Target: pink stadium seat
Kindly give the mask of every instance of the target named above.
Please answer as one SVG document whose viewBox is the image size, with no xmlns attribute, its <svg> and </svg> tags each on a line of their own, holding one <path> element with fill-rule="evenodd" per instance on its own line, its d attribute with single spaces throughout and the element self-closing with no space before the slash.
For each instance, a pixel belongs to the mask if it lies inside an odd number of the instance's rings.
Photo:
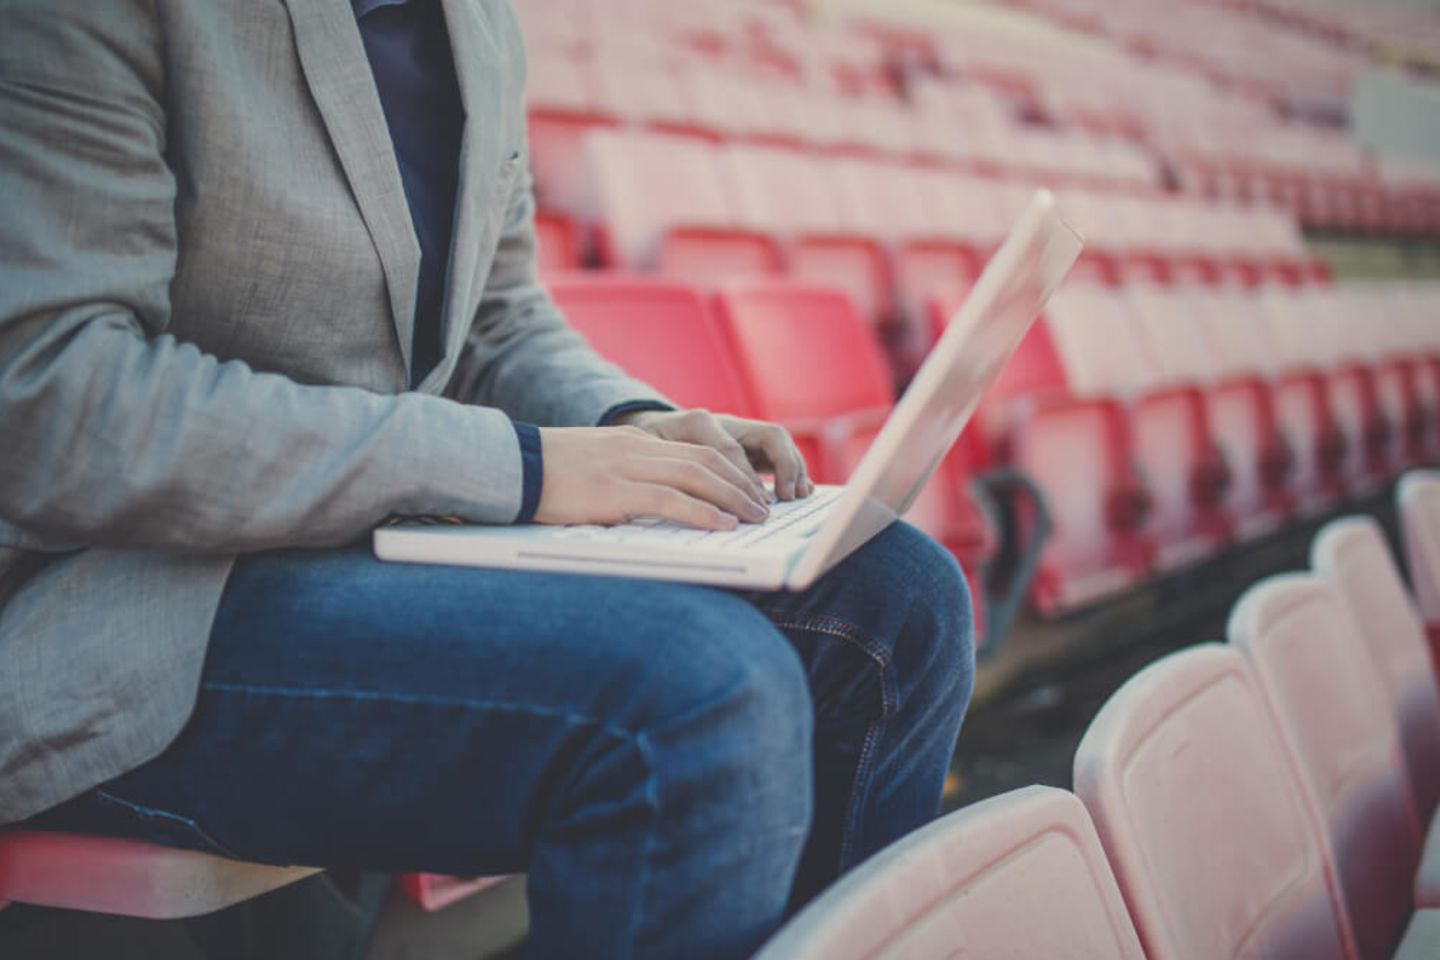
<svg viewBox="0 0 1440 960">
<path fill-rule="evenodd" d="M 717 318 L 692 288 L 672 282 L 647 278 L 582 274 L 553 279 L 549 285 L 552 296 L 570 324 L 585 336 L 601 355 L 623 367 L 632 375 L 651 384 L 682 407 L 706 409 L 749 417 L 756 412 L 727 335 Z"/>
<path fill-rule="evenodd" d="M 1035 785 L 986 800 L 956 812 L 899 841 L 853 871 L 796 917 L 757 955 L 756 960 L 934 960 L 965 957 L 1064 958 L 1068 960 L 1144 960 L 1140 945 L 1086 810 L 1071 793 Z"/>
<path fill-rule="evenodd" d="M 1397 496 L 1407 567 L 1419 610 L 1426 626 L 1431 645 L 1432 661 L 1440 671 L 1440 473 L 1433 471 L 1412 471 L 1403 477 L 1397 488 Z"/>
<path fill-rule="evenodd" d="M 838 161 L 777 147 L 735 146 L 726 151 L 727 178 L 733 189 L 733 202 L 738 223 L 786 239 L 787 276 L 803 282 L 834 287 L 846 291 L 862 317 L 874 323 L 888 322 L 895 312 L 890 261 L 880 237 L 856 225 L 868 215 L 852 201 L 848 207 L 840 199 L 843 189 L 837 181 Z"/>
<path fill-rule="evenodd" d="M 1228 628 L 1229 640 L 1248 655 L 1259 683 L 1326 831 L 1361 958 L 1379 960 L 1388 957 L 1408 918 L 1421 835 L 1395 717 L 1382 679 L 1346 603 L 1330 585 L 1315 576 L 1294 574 L 1270 577 L 1249 589 L 1233 609 Z"/>
<path fill-rule="evenodd" d="M 6 901 L 152 919 L 177 919 L 211 913 L 297 881 L 318 872 L 312 868 L 267 866 L 238 862 L 206 854 L 117 839 L 11 829 L 0 831 L 0 906 Z"/>
<path fill-rule="evenodd" d="M 398 879 L 401 889 L 409 900 L 426 912 L 435 912 L 491 887 L 503 881 L 506 877 L 462 878 L 423 873 L 400 875 Z"/>
<path fill-rule="evenodd" d="M 1323 528 L 1312 545 L 1311 560 L 1313 569 L 1337 590 L 1347 603 L 1392 704 L 1420 817 L 1429 817 L 1440 800 L 1440 696 L 1423 623 L 1406 588 L 1378 524 L 1370 517 L 1358 516 L 1334 520 Z"/>
<path fill-rule="evenodd" d="M 772 235 L 737 226 L 714 147 L 699 139 L 634 131 L 598 131 L 587 140 L 603 260 L 607 265 L 656 271 L 694 283 L 712 285 L 734 278 L 778 273 L 782 267 L 781 253 Z"/>
<path fill-rule="evenodd" d="M 1355 960 L 1344 902 L 1335 889 L 1317 819 L 1244 658 L 1237 650 L 1207 643 L 1167 656 L 1136 674 L 1100 710 L 1077 749 L 1074 771 L 1075 791 L 1090 811 L 1149 960 Z"/>
</svg>

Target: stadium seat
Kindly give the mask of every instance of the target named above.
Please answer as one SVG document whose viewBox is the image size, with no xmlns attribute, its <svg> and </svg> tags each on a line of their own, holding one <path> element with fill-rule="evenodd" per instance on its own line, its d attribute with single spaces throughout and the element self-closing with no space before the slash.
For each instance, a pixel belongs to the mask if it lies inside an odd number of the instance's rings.
<svg viewBox="0 0 1440 960">
<path fill-rule="evenodd" d="M 756 281 L 729 285 L 719 297 L 719 308 L 757 416 L 785 424 L 791 431 L 818 483 L 844 483 L 894 406 L 894 393 L 886 363 L 878 345 L 842 291 L 780 281 Z M 995 548 L 993 524 L 972 493 L 961 446 L 942 462 L 906 517 L 952 551 L 973 581 Z"/>
<path fill-rule="evenodd" d="M 581 265 L 579 231 L 573 220 L 566 215 L 542 210 L 535 215 L 534 224 L 536 251 L 536 264 L 540 273 L 547 275 L 559 271 L 577 270 Z"/>
<path fill-rule="evenodd" d="M 1233 609 L 1227 631 L 1231 642 L 1246 653 L 1328 837 L 1361 958 L 1387 958 L 1408 918 L 1422 837 L 1398 729 L 1387 691 L 1358 626 L 1341 596 L 1323 580 L 1312 575 L 1290 574 L 1268 577 L 1247 591 Z"/>
<path fill-rule="evenodd" d="M 1075 791 L 1091 814 L 1149 960 L 1353 960 L 1355 953 L 1344 903 L 1335 887 L 1316 817 L 1245 660 L 1238 650 L 1206 643 L 1165 657 L 1132 676 L 1101 708 L 1078 746 L 1074 764 Z"/>
<path fill-rule="evenodd" d="M 875 325 L 888 324 L 895 314 L 891 264 L 881 238 L 855 226 L 860 214 L 843 207 L 838 197 L 835 160 L 777 147 L 735 146 L 726 151 L 729 181 L 733 186 L 737 222 L 783 238 L 786 245 L 786 274 L 805 283 L 830 286 L 846 291 L 861 317 Z"/>
<path fill-rule="evenodd" d="M 699 139 L 649 132 L 603 130 L 591 134 L 586 143 L 592 177 L 602 263 L 608 266 L 652 271 L 708 287 L 736 277 L 777 274 L 784 268 L 780 250 L 773 236 L 736 225 L 714 146 Z"/>
<path fill-rule="evenodd" d="M 1294 451 L 1280 427 L 1274 391 L 1265 374 L 1269 349 L 1240 295 L 1211 290 L 1192 290 L 1185 294 L 1190 310 L 1177 310 L 1171 318 L 1172 353 L 1188 356 L 1187 364 L 1199 374 L 1211 378 L 1205 391 L 1213 434 L 1230 466 L 1232 479 L 1224 505 L 1236 519 L 1236 535 L 1246 540 L 1272 532 L 1294 516 L 1298 504 L 1290 483 L 1295 463 Z"/>
<path fill-rule="evenodd" d="M 1295 465 L 1291 481 L 1301 512 L 1311 516 L 1327 512 L 1347 494 L 1345 467 L 1348 441 L 1332 411 L 1328 374 L 1331 359 L 1307 307 L 1316 292 L 1267 285 L 1253 299 L 1259 321 L 1265 323 L 1276 348 L 1272 374 L 1277 420 L 1294 447 Z"/>
<path fill-rule="evenodd" d="M 1413 471 L 1403 476 L 1396 490 L 1407 567 L 1420 613 L 1425 623 L 1431 646 L 1432 661 L 1440 671 L 1440 471 Z"/>
<path fill-rule="evenodd" d="M 557 277 L 548 283 L 552 296 L 567 320 L 602 355 L 661 392 L 683 408 L 698 408 L 748 417 L 755 416 L 755 408 L 726 332 L 715 315 L 694 289 L 675 282 L 651 278 L 590 274 Z"/>
<path fill-rule="evenodd" d="M 9 829 L 0 831 L 0 905 L 10 902 L 151 919 L 180 919 L 214 912 L 295 882 L 319 872 L 316 868 L 268 866 L 244 863 L 202 853 L 125 840 L 60 833 Z"/>
<path fill-rule="evenodd" d="M 1311 552 L 1311 567 L 1338 591 L 1348 605 L 1393 706 L 1418 814 L 1422 820 L 1430 816 L 1440 801 L 1440 694 L 1423 624 L 1392 557 L 1380 526 L 1370 517 L 1358 516 L 1330 521 L 1316 537 Z"/>
<path fill-rule="evenodd" d="M 1034 785 L 992 798 L 951 814 L 893 844 L 850 873 L 797 916 L 754 958 L 758 960 L 946 960 L 961 957 L 1066 958 L 1070 960 L 1143 960 L 1144 955 L 1086 810 L 1071 793 Z"/>
</svg>

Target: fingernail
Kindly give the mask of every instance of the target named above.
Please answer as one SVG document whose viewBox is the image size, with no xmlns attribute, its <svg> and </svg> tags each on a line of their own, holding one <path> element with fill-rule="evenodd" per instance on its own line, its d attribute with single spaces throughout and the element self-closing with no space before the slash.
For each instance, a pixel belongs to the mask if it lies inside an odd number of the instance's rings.
<svg viewBox="0 0 1440 960">
<path fill-rule="evenodd" d="M 768 509 L 758 502 L 751 502 L 746 509 L 746 518 L 749 522 L 758 523 L 764 520 L 768 517 L 769 513 Z"/>
<path fill-rule="evenodd" d="M 735 530 L 739 524 L 738 517 L 722 511 L 720 519 L 720 529 L 725 530 Z"/>
</svg>

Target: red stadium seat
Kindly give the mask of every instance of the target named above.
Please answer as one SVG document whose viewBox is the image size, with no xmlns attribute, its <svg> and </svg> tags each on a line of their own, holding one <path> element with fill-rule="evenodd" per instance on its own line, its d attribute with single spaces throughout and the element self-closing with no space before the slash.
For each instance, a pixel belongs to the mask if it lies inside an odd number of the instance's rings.
<svg viewBox="0 0 1440 960">
<path fill-rule="evenodd" d="M 1244 658 L 1237 650 L 1207 643 L 1167 656 L 1136 674 L 1099 710 L 1076 751 L 1074 770 L 1075 791 L 1091 813 L 1149 960 L 1356 960 L 1344 901 L 1335 889 L 1318 821 Z"/>
<path fill-rule="evenodd" d="M 1270 349 L 1241 294 L 1225 297 L 1214 291 L 1191 290 L 1185 293 L 1190 309 L 1175 312 L 1169 325 L 1172 355 L 1189 354 L 1185 362 L 1209 380 L 1205 391 L 1212 431 L 1230 466 L 1231 481 L 1224 506 L 1236 518 L 1236 534 L 1247 540 L 1273 531 L 1294 516 L 1298 504 L 1290 484 L 1295 462 L 1295 453 L 1280 428 L 1274 390 L 1266 377 Z"/>
<path fill-rule="evenodd" d="M 879 237 L 855 228 L 855 211 L 849 211 L 850 223 L 842 217 L 834 166 L 826 159 L 782 148 L 738 146 L 727 151 L 728 173 L 734 192 L 737 220 L 751 229 L 767 231 L 787 239 L 787 275 L 803 282 L 835 287 L 847 292 L 860 315 L 874 324 L 891 319 L 894 309 L 890 261 Z"/>
<path fill-rule="evenodd" d="M 1291 484 L 1299 499 L 1299 509 L 1310 516 L 1328 511 L 1348 492 L 1344 467 L 1349 442 L 1332 412 L 1328 375 L 1329 355 L 1317 334 L 1309 306 L 1314 297 L 1310 291 L 1268 287 L 1263 289 L 1254 301 L 1258 319 L 1265 324 L 1276 349 L 1274 387 L 1277 420 L 1294 446 L 1295 464 Z"/>
<path fill-rule="evenodd" d="M 844 483 L 893 407 L 894 394 L 886 361 L 878 345 L 843 292 L 787 282 L 754 282 L 728 286 L 718 301 L 758 416 L 788 425 L 818 483 Z M 947 457 L 906 516 L 948 548 L 974 577 L 994 549 L 994 538 L 988 518 L 972 497 L 961 452 Z"/>
<path fill-rule="evenodd" d="M 152 919 L 178 919 L 210 913 L 287 885 L 318 872 L 315 868 L 266 866 L 239 862 L 207 854 L 118 839 L 10 829 L 0 831 L 0 906 L 7 901 L 76 910 Z"/>
<path fill-rule="evenodd" d="M 1327 833 L 1361 958 L 1387 958 L 1406 923 L 1421 840 L 1420 829 L 1391 702 L 1364 638 L 1340 595 L 1319 577 L 1293 574 L 1270 577 L 1250 589 L 1234 607 L 1227 630 L 1231 642 L 1246 653 Z"/>
<path fill-rule="evenodd" d="M 754 417 L 755 409 L 727 335 L 717 318 L 692 287 L 648 278 L 583 275 L 555 278 L 548 284 L 553 297 L 569 323 L 585 336 L 601 355 L 623 367 L 628 373 L 648 383 L 681 406 Z"/>
<path fill-rule="evenodd" d="M 562 214 L 541 210 L 535 216 L 534 224 L 536 245 L 536 264 L 539 271 L 544 274 L 578 269 L 581 265 L 579 232 L 573 220 Z"/>
<path fill-rule="evenodd" d="M 1005 438 L 1010 461 L 1034 482 L 1044 496 L 1052 527 L 1038 566 L 1033 600 L 1042 614 L 1053 615 L 1093 603 L 1133 586 L 1147 575 L 1155 551 L 1145 529 L 1152 500 L 1136 472 L 1127 410 L 1105 385 L 1109 375 L 1124 377 L 1104 343 L 1086 336 L 1080 325 L 1052 321 L 1056 301 L 1025 338 L 992 389 L 986 402 L 987 429 Z M 1067 315 L 1065 287 L 1058 294 L 1062 322 Z"/>
<path fill-rule="evenodd" d="M 1068 960 L 1144 960 L 1140 945 L 1087 813 L 1071 793 L 1035 785 L 986 800 L 952 814 L 904 838 L 853 871 L 796 917 L 757 955 L 756 960 L 859 960 L 880 957 L 932 960 L 960 957 L 1064 957 Z"/>
</svg>

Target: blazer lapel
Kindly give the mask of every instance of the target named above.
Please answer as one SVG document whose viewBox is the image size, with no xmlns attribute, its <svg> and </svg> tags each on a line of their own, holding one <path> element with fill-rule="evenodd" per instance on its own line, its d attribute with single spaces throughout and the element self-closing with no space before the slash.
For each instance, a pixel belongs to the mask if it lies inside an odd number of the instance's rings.
<svg viewBox="0 0 1440 960">
<path fill-rule="evenodd" d="M 385 274 L 398 345 L 408 371 L 411 366 L 414 315 L 420 255 L 389 132 L 351 6 L 338 0 L 286 0 L 294 29 L 295 39 L 302 70 L 378 253 Z"/>
<path fill-rule="evenodd" d="M 466 120 L 461 143 L 455 227 L 447 272 L 447 291 L 443 313 L 443 341 L 448 356 L 454 354 L 457 346 L 450 341 L 466 327 L 473 309 L 473 284 L 484 226 L 492 202 L 495 171 L 485 148 L 486 118 L 495 116 L 497 89 L 493 81 L 494 59 L 499 56 L 498 46 L 473 0 L 442 0 Z"/>
</svg>

